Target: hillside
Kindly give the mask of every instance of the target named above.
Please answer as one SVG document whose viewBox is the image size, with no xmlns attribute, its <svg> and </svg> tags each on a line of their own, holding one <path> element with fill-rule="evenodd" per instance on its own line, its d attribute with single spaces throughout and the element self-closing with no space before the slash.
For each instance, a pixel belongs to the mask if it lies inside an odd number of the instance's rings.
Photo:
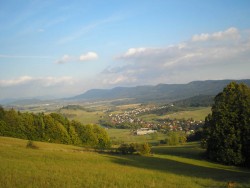
<svg viewBox="0 0 250 188">
<path fill-rule="evenodd" d="M 118 87 L 111 89 L 93 89 L 86 92 L 80 95 L 73 97 L 68 100 L 79 100 L 83 101 L 106 100 L 129 98 L 134 102 L 144 103 L 145 102 L 170 102 L 174 101 L 188 98 L 193 97 L 199 95 L 207 95 L 214 96 L 220 92 L 229 83 L 235 80 L 209 80 L 205 81 L 194 81 L 187 84 L 161 84 L 154 86 L 148 86 L 126 87 Z M 250 79 L 245 80 L 237 80 L 236 83 L 244 83 L 250 86 Z"/>
<path fill-rule="evenodd" d="M 27 140 L 15 139 L 14 138 L 0 137 L 0 183 L 1 187 L 9 188 L 14 187 L 111 187 L 177 187 L 191 188 L 206 187 L 226 187 L 229 181 L 234 181 L 237 187 L 249 187 L 250 183 L 250 174 L 249 170 L 231 166 L 226 166 L 206 161 L 201 157 L 204 150 L 200 149 L 198 143 L 190 143 L 182 146 L 170 147 L 162 146 L 153 148 L 154 155 L 146 157 L 135 155 L 113 155 L 103 154 L 85 150 L 84 148 L 74 146 L 57 144 L 53 144 L 38 142 L 33 143 L 38 147 L 35 149 L 26 148 Z"/>
<path fill-rule="evenodd" d="M 176 101 L 173 103 L 175 106 L 182 107 L 205 107 L 212 106 L 212 105 L 214 102 L 214 96 L 212 95 L 199 95 L 192 97 Z"/>
</svg>

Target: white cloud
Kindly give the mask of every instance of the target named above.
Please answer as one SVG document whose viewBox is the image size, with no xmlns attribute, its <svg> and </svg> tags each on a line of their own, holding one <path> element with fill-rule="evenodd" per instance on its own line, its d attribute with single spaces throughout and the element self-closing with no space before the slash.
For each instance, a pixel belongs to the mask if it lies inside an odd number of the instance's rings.
<svg viewBox="0 0 250 188">
<path fill-rule="evenodd" d="M 130 48 L 125 52 L 116 58 L 120 63 L 108 68 L 102 72 L 101 79 L 105 78 L 105 83 L 109 83 L 112 85 L 139 85 L 165 83 L 183 83 L 195 80 L 218 79 L 225 79 L 229 78 L 233 79 L 246 78 L 250 78 L 250 40 L 248 35 L 246 36 L 240 34 L 245 32 L 233 27 L 223 31 L 219 31 L 219 32 L 196 35 L 190 40 L 174 45 L 158 48 Z"/>
<path fill-rule="evenodd" d="M 73 60 L 73 58 L 66 54 L 64 55 L 60 58 L 60 59 L 55 62 L 58 64 L 62 64 L 67 63 Z"/>
<path fill-rule="evenodd" d="M 225 31 L 221 31 L 210 34 L 206 33 L 203 33 L 199 35 L 195 35 L 192 37 L 192 41 L 195 42 L 203 41 L 216 40 L 232 40 L 239 39 L 240 35 L 238 29 L 233 27 L 230 28 Z"/>
<path fill-rule="evenodd" d="M 63 55 L 60 59 L 55 62 L 57 64 L 63 64 L 71 62 L 78 62 L 89 61 L 96 60 L 98 58 L 98 54 L 95 52 L 88 52 L 85 54 L 83 54 L 78 57 L 74 56 L 66 55 L 68 54 Z"/>
<path fill-rule="evenodd" d="M 69 85 L 74 84 L 75 81 L 74 80 L 72 77 L 65 76 L 63 77 L 49 77 L 39 78 L 35 80 L 40 81 L 43 87 L 49 87 L 58 85 L 62 85 L 64 84 Z"/>
<path fill-rule="evenodd" d="M 141 53 L 145 52 L 146 48 L 132 48 L 128 49 L 128 51 L 121 57 L 128 58 L 126 57 L 136 56 L 134 55 L 143 54 Z"/>
<path fill-rule="evenodd" d="M 93 52 L 89 52 L 85 54 L 82 54 L 79 59 L 81 61 L 89 61 L 97 59 L 98 57 L 97 53 Z"/>
<path fill-rule="evenodd" d="M 6 87 L 18 85 L 24 84 L 33 80 L 33 78 L 29 76 L 23 76 L 16 79 L 6 80 L 0 80 L 0 87 Z"/>
<path fill-rule="evenodd" d="M 0 99 L 3 98 L 16 98 L 25 97 L 46 96 L 63 97 L 71 95 L 75 95 L 82 88 L 78 86 L 85 82 L 74 79 L 71 77 L 66 76 L 58 77 L 38 77 L 24 76 L 20 76 L 22 77 L 6 80 L 0 80 Z"/>
<path fill-rule="evenodd" d="M 40 87 L 47 87 L 54 86 L 62 84 L 73 84 L 74 82 L 73 78 L 71 77 L 35 77 L 25 76 L 21 76 L 21 77 L 13 79 L 5 80 L 0 80 L 0 87 L 12 87 L 26 85 L 36 85 Z"/>
</svg>

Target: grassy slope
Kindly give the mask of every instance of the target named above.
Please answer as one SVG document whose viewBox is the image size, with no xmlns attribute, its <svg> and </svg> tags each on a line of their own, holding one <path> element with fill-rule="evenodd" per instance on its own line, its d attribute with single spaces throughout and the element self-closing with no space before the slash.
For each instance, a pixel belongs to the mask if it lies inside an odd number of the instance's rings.
<svg viewBox="0 0 250 188">
<path fill-rule="evenodd" d="M 70 114 L 75 116 L 71 118 L 69 116 L 69 119 L 74 120 L 76 120 L 84 124 L 97 124 L 101 118 L 100 117 L 104 115 L 103 112 L 99 111 L 92 112 L 88 112 L 84 110 L 74 110 L 62 109 L 61 108 L 60 113 L 65 114 Z"/>
<path fill-rule="evenodd" d="M 211 108 L 209 107 L 205 108 L 203 108 L 195 110 L 182 111 L 175 113 L 168 114 L 164 117 L 166 118 L 167 117 L 171 119 L 175 119 L 174 118 L 178 119 L 182 119 L 185 118 L 183 119 L 193 118 L 193 119 L 198 121 L 199 120 L 205 120 L 205 118 L 210 112 L 211 114 Z"/>
<path fill-rule="evenodd" d="M 211 108 L 209 107 L 205 107 L 207 108 L 199 108 L 189 109 L 185 111 L 181 111 L 160 116 L 155 114 L 149 114 L 141 116 L 142 119 L 146 121 L 150 121 L 154 122 L 154 119 L 163 119 L 167 118 L 174 119 L 188 119 L 192 118 L 197 121 L 201 120 L 205 120 L 205 118 L 210 112 L 211 114 Z"/>
<path fill-rule="evenodd" d="M 238 187 L 250 187 L 250 171 L 245 169 L 221 165 L 201 160 L 201 154 L 203 150 L 199 149 L 195 143 L 183 146 L 175 147 L 157 147 L 153 149 L 154 155 L 149 157 L 99 154 L 94 152 L 83 151 L 80 147 L 34 142 L 40 149 L 27 149 L 26 146 L 27 141 L 18 139 L 0 137 L 0 183 L 1 187 L 172 187 L 226 187 L 227 181 L 235 181 Z"/>
</svg>

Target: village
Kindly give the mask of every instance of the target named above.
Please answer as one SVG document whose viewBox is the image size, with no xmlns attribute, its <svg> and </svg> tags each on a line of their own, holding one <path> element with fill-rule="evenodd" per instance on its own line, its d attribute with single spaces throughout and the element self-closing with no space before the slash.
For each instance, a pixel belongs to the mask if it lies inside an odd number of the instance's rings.
<svg viewBox="0 0 250 188">
<path fill-rule="evenodd" d="M 111 112 L 108 116 L 109 125 L 116 128 L 128 128 L 136 130 L 136 135 L 149 134 L 153 133 L 156 131 L 164 132 L 173 131 L 183 131 L 189 134 L 193 132 L 204 124 L 204 121 L 197 121 L 191 118 L 187 119 L 179 119 L 161 118 L 149 120 L 144 120 L 143 116 L 141 115 L 149 114 L 157 112 L 164 110 L 169 111 L 169 107 L 173 107 L 173 105 L 169 105 L 171 106 L 167 106 L 155 107 L 157 106 L 141 108 L 143 107 L 132 109 L 134 110 L 126 111 L 123 113 L 116 114 Z"/>
</svg>

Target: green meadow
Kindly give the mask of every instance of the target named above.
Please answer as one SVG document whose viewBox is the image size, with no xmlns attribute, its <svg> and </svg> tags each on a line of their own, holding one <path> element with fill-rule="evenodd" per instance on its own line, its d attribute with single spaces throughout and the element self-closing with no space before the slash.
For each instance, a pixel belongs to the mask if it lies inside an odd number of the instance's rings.
<svg viewBox="0 0 250 188">
<path fill-rule="evenodd" d="M 140 135 L 139 136 L 134 134 L 132 130 L 128 129 L 106 129 L 106 130 L 108 134 L 111 139 L 112 142 L 117 143 L 145 143 L 145 142 L 149 143 L 153 145 L 166 138 L 166 135 L 162 133 L 158 133 L 160 132 L 154 134 Z"/>
<path fill-rule="evenodd" d="M 206 116 L 210 113 L 211 113 L 211 107 L 208 107 L 204 108 L 193 108 L 182 111 L 167 113 L 164 115 L 148 114 L 140 116 L 144 121 L 149 121 L 153 122 L 157 119 L 164 119 L 168 118 L 173 119 L 189 119 L 191 118 L 197 121 L 201 121 L 200 120 L 204 121 Z"/>
<path fill-rule="evenodd" d="M 179 119 L 187 119 L 191 118 L 198 121 L 201 120 L 205 120 L 205 118 L 210 112 L 211 114 L 211 107 L 208 107 L 204 108 L 197 108 L 199 109 L 195 108 L 190 110 L 175 112 L 177 113 L 171 113 L 166 115 L 165 118 L 176 119 L 174 118 Z"/>
<path fill-rule="evenodd" d="M 60 111 L 59 112 L 63 114 L 71 120 L 76 120 L 82 123 L 83 124 L 98 124 L 99 121 L 104 114 L 102 111 L 89 111 L 77 109 L 78 110 L 70 109 L 60 109 Z"/>
<path fill-rule="evenodd" d="M 232 166 L 226 166 L 210 162 L 203 158 L 204 150 L 200 148 L 198 143 L 187 143 L 186 145 L 171 147 L 161 146 L 153 147 L 152 151 L 153 155 L 149 156 L 108 154 L 95 152 L 79 147 L 67 145 L 53 144 L 38 142 L 34 142 L 38 149 L 26 148 L 27 140 L 16 139 L 14 138 L 0 137 L 0 187 L 69 187 L 160 187 L 167 187 L 171 188 L 180 187 L 188 187 L 192 188 L 199 187 L 227 187 L 228 182 L 233 181 L 236 187 L 250 187 L 250 170 L 240 168 Z"/>
</svg>

